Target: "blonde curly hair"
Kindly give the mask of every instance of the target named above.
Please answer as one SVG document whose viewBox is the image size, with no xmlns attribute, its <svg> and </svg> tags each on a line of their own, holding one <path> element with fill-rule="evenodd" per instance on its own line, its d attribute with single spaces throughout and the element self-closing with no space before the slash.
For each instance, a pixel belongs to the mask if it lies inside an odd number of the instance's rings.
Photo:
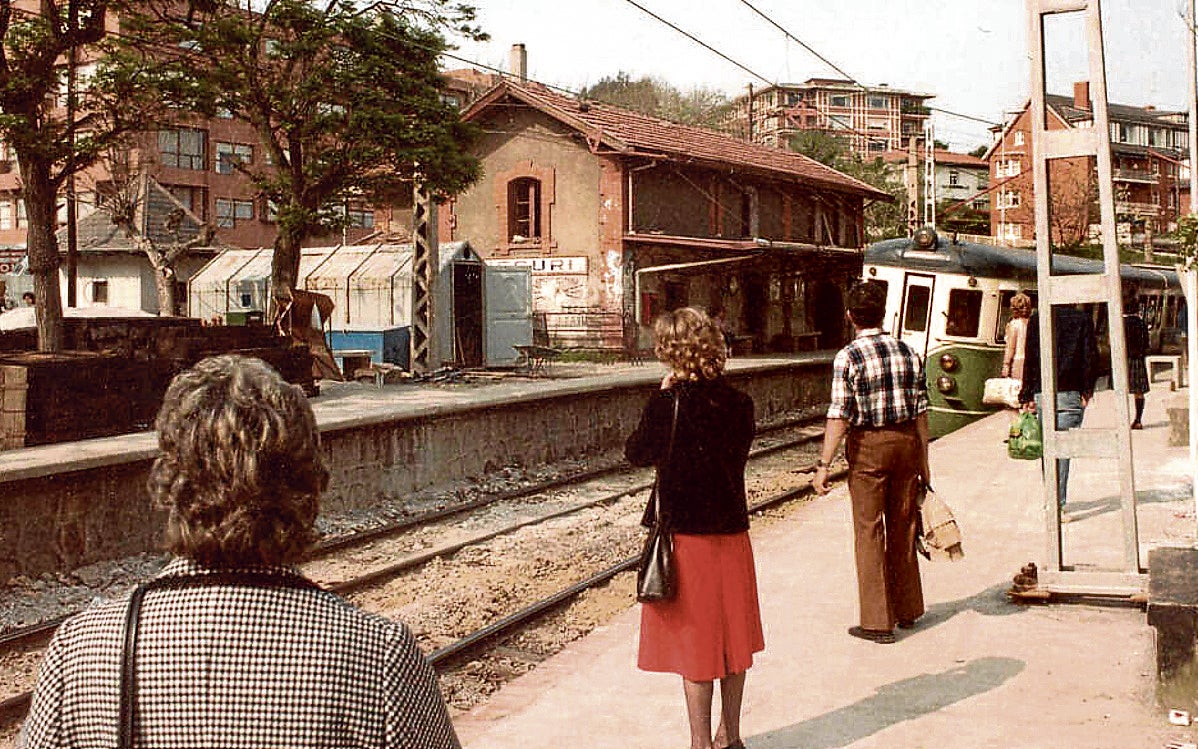
<svg viewBox="0 0 1198 749">
<path fill-rule="evenodd" d="M 212 569 L 296 563 L 316 539 L 315 522 L 328 477 L 314 415 L 304 395 L 260 359 L 225 354 L 203 360 L 171 381 L 156 421 L 161 453 L 152 466 L 147 486 L 156 504 L 169 512 L 166 539 L 169 550 Z"/>
<path fill-rule="evenodd" d="M 726 362 L 726 349 L 723 335 L 718 326 L 701 310 L 689 306 L 660 315 L 654 323 L 655 346 L 654 350 L 657 358 L 670 366 L 679 380 L 711 380 L 722 375 Z"/>
<path fill-rule="evenodd" d="M 1012 317 L 1030 317 L 1032 310 L 1032 302 L 1030 296 L 1020 291 L 1010 299 L 1009 305 L 1012 313 Z"/>
</svg>

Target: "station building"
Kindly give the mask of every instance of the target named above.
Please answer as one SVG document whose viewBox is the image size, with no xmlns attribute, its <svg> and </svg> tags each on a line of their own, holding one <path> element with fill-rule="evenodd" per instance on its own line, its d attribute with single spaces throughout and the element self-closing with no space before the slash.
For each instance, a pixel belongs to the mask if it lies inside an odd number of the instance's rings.
<svg viewBox="0 0 1198 749">
<path fill-rule="evenodd" d="M 860 274 L 864 233 L 863 210 L 868 201 L 892 199 L 888 194 L 799 154 L 753 144 L 730 136 L 556 93 L 540 84 L 502 80 L 463 111 L 463 118 L 478 125 L 484 134 L 476 148 L 485 173 L 480 181 L 442 206 L 439 216 L 440 240 L 468 239 L 488 264 L 527 266 L 532 271 L 534 311 L 545 323 L 553 344 L 605 349 L 646 347 L 653 317 L 684 304 L 723 310 L 742 350 L 783 351 L 840 345 L 845 335 L 841 295 L 846 283 Z"/>
</svg>

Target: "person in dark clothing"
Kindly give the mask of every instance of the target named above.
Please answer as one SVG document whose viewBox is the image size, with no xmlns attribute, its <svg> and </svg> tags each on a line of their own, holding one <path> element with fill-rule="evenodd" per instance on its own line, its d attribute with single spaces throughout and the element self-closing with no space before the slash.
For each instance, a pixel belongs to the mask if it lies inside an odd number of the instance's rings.
<svg viewBox="0 0 1198 749">
<path fill-rule="evenodd" d="M 746 674 L 755 653 L 764 649 L 743 474 L 755 429 L 754 406 L 749 396 L 731 387 L 722 377 L 727 355 L 720 329 L 702 311 L 684 307 L 660 317 L 654 325 L 656 356 L 672 369 L 644 408 L 639 424 L 626 443 L 626 456 L 635 466 L 657 465 L 661 523 L 673 536 L 678 590 L 674 600 L 643 604 L 638 666 L 645 671 L 676 673 L 682 675 L 693 749 L 744 749 L 740 737 L 740 711 Z M 721 718 L 714 739 L 710 730 L 714 680 L 720 680 Z M 678 417 L 672 451 L 669 444 L 676 397 L 678 401 Z"/>
<path fill-rule="evenodd" d="M 1093 395 L 1098 373 L 1098 357 L 1096 337 L 1090 316 L 1083 310 L 1069 306 L 1053 307 L 1054 350 L 1056 377 L 1056 430 L 1061 431 L 1081 427 L 1085 409 Z M 1042 386 L 1039 315 L 1037 310 L 1030 319 L 1025 350 L 1024 378 L 1019 398 L 1024 411 L 1036 413 L 1039 407 L 1038 401 Z M 1067 458 L 1058 460 L 1057 499 L 1061 509 L 1065 506 L 1070 463 Z"/>
<path fill-rule="evenodd" d="M 1124 312 L 1123 317 L 1128 373 L 1128 388 L 1134 399 L 1135 413 L 1131 426 L 1132 430 L 1141 430 L 1143 413 L 1150 385 L 1145 358 L 1149 348 L 1149 329 L 1139 313 L 1139 303 L 1133 294 L 1124 300 L 1123 306 Z"/>
</svg>

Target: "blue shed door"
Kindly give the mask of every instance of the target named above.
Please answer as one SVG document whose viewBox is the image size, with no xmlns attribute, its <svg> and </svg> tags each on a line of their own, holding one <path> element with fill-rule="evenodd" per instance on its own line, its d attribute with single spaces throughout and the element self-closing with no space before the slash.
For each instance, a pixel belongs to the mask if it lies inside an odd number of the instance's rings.
<svg viewBox="0 0 1198 749">
<path fill-rule="evenodd" d="M 531 272 L 528 268 L 485 266 L 485 362 L 486 367 L 515 366 L 518 356 L 515 345 L 528 345 L 532 344 Z"/>
</svg>

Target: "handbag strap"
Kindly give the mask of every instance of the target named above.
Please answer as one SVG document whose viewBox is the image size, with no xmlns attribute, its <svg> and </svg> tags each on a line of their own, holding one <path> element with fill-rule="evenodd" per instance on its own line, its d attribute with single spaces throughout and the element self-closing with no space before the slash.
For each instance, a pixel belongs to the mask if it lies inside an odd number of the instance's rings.
<svg viewBox="0 0 1198 749">
<path fill-rule="evenodd" d="M 193 587 L 239 586 L 267 588 L 284 588 L 306 590 L 323 590 L 319 585 L 297 574 L 289 572 L 229 571 L 166 576 L 154 579 L 140 585 L 133 591 L 127 607 L 124 625 L 119 684 L 120 695 L 117 749 L 133 749 L 133 741 L 136 706 L 136 669 L 135 656 L 139 630 L 138 623 L 142 602 L 148 590 L 174 590 Z"/>
<path fill-rule="evenodd" d="M 660 466 L 666 466 L 672 457 L 679 413 L 680 393 L 674 389 L 673 394 L 673 406 L 671 426 L 666 455 Z M 658 484 L 660 479 L 661 467 L 659 467 L 656 473 L 652 492 L 654 500 L 654 516 L 656 524 L 661 524 L 660 501 L 660 494 L 658 490 Z"/>
</svg>

